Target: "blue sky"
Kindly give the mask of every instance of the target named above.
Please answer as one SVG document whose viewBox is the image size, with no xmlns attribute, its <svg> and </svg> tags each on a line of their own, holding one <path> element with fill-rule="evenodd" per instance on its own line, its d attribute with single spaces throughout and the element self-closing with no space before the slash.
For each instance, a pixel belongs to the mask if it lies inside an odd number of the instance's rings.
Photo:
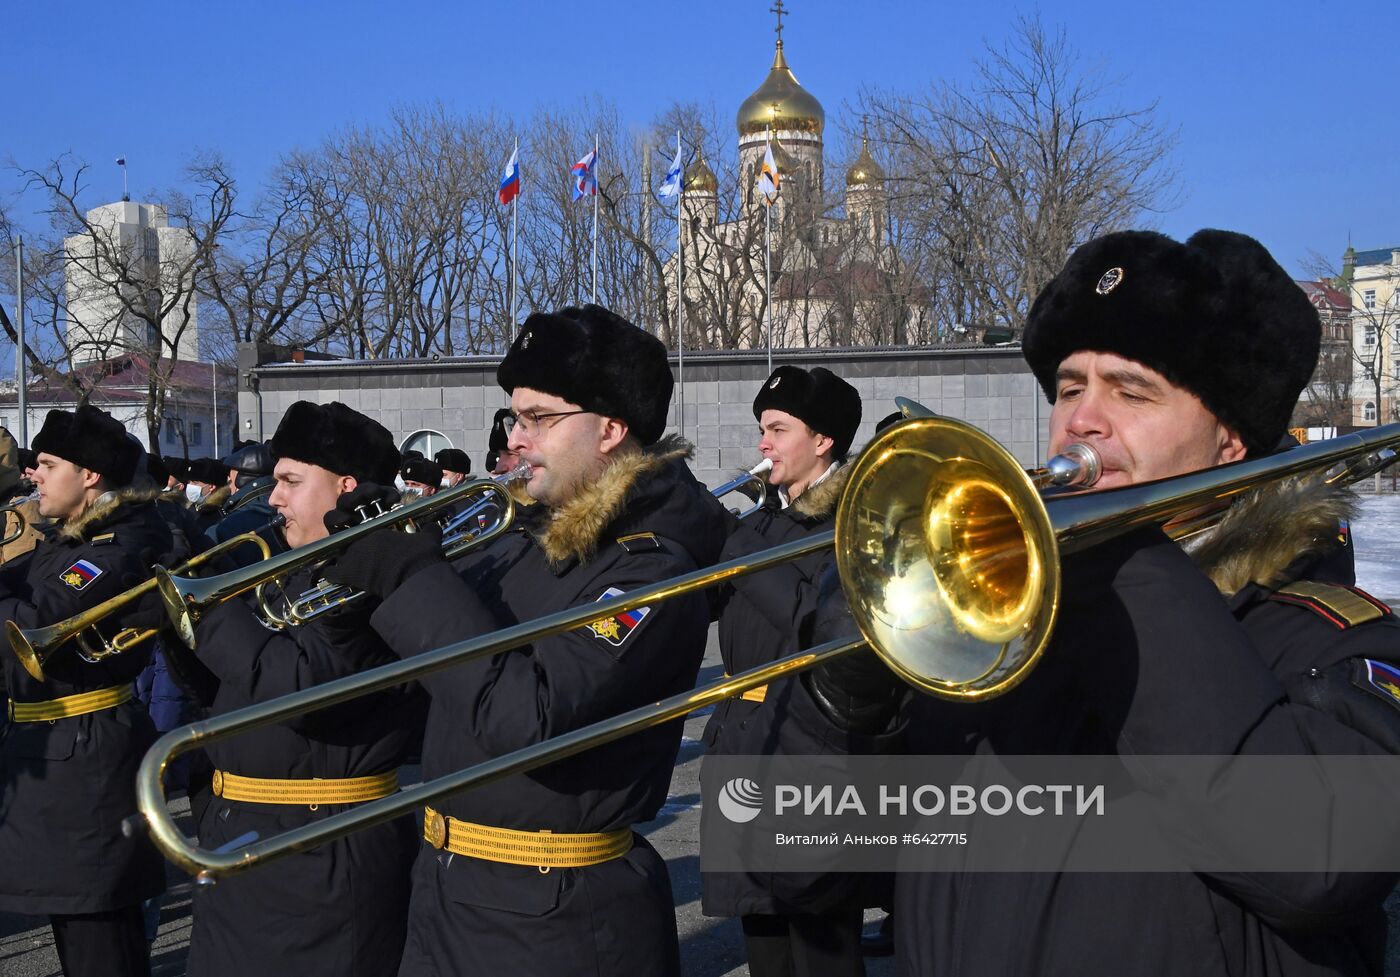
<svg viewBox="0 0 1400 977">
<path fill-rule="evenodd" d="M 379 122 L 396 105 L 437 100 L 462 111 L 495 108 L 522 118 L 541 106 L 566 106 L 593 92 L 615 100 L 626 120 L 641 126 L 672 100 L 713 103 L 725 119 L 764 77 L 773 51 L 771 0 L 720 0 L 708 3 L 416 2 L 378 3 L 318 0 L 94 3 L 89 0 L 3 0 L 5 93 L 0 100 L 0 156 L 33 167 L 67 150 L 91 162 L 92 204 L 120 196 L 115 156 L 127 156 L 134 197 L 172 184 L 192 151 L 211 148 L 225 154 L 245 188 L 257 183 L 279 154 L 349 124 Z M 1179 130 L 1180 205 L 1156 219 L 1161 229 L 1180 238 L 1205 225 L 1241 230 L 1259 238 L 1298 276 L 1311 249 L 1338 260 L 1349 236 L 1359 249 L 1400 244 L 1400 55 L 1400 4 L 1226 0 L 1147 4 L 1082 0 L 1039 7 L 1046 25 L 1060 25 L 1085 60 L 1124 80 L 1120 99 L 1129 106 L 1158 100 L 1162 119 Z M 784 35 L 790 63 L 801 82 L 824 102 L 831 126 L 864 85 L 914 89 L 938 78 L 967 79 L 984 42 L 1006 39 L 1017 14 L 1037 9 L 1025 3 L 793 0 Z M 19 188 L 13 172 L 0 173 L 0 191 L 8 200 Z"/>
</svg>

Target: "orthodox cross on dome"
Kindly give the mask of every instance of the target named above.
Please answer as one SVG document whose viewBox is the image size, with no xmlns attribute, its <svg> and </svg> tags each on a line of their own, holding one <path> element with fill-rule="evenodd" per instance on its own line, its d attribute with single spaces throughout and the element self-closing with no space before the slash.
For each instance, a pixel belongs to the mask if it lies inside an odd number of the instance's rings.
<svg viewBox="0 0 1400 977">
<path fill-rule="evenodd" d="M 779 45 L 782 45 L 782 32 L 783 28 L 782 19 L 787 12 L 784 6 L 783 0 L 775 0 L 774 5 L 768 9 L 777 16 L 777 25 L 775 29 Z"/>
</svg>

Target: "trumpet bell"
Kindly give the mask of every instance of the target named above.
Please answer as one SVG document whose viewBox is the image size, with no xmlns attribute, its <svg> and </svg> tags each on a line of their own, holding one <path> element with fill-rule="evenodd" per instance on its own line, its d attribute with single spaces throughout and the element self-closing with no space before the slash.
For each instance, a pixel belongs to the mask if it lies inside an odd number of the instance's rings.
<svg viewBox="0 0 1400 977">
<path fill-rule="evenodd" d="M 851 612 L 864 637 L 891 669 L 917 688 L 940 697 L 961 700 L 993 697 L 1013 687 L 1030 671 L 1048 641 L 1058 608 L 1059 560 L 1056 537 L 1044 502 L 1016 459 L 984 432 L 952 419 L 923 415 L 891 426 L 876 437 L 857 460 L 838 507 L 836 559 Z"/>
<path fill-rule="evenodd" d="M 46 678 L 43 668 L 45 658 L 40 655 L 24 631 L 12 620 L 6 620 L 5 629 L 8 640 L 18 659 L 28 674 L 37 681 L 44 682 Z"/>
</svg>

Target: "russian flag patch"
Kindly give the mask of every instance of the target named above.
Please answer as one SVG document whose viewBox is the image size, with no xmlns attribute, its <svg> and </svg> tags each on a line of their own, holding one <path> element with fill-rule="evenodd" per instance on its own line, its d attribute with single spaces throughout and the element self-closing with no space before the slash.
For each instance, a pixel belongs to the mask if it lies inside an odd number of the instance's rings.
<svg viewBox="0 0 1400 977">
<path fill-rule="evenodd" d="M 616 647 L 620 647 L 650 612 L 650 607 L 642 607 L 621 613 L 613 617 L 603 618 L 588 624 L 588 629 L 597 637 Z M 601 601 L 621 596 L 624 592 L 617 588 L 610 587 L 596 601 Z"/>
<path fill-rule="evenodd" d="M 60 578 L 64 584 L 77 591 L 82 591 L 95 580 L 102 575 L 104 571 L 88 560 L 78 560 L 60 574 Z"/>
<path fill-rule="evenodd" d="M 1400 668 L 1385 662 L 1369 659 L 1363 659 L 1369 683 L 1378 691 L 1400 705 Z"/>
</svg>

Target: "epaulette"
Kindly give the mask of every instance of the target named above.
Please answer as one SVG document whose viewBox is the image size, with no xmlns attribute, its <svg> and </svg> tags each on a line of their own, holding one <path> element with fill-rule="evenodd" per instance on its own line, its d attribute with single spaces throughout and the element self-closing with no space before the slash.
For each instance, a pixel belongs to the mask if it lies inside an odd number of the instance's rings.
<svg viewBox="0 0 1400 977">
<path fill-rule="evenodd" d="M 641 532 L 617 538 L 616 542 L 629 554 L 635 554 L 658 551 L 663 548 L 655 534 L 648 532 Z"/>
<path fill-rule="evenodd" d="M 116 542 L 116 532 L 107 532 L 95 535 L 89 540 L 90 545 L 104 545 L 111 544 Z"/>
<path fill-rule="evenodd" d="M 1268 599 L 1309 609 L 1342 630 L 1391 615 L 1391 609 L 1384 603 L 1354 587 L 1309 581 L 1299 581 L 1281 588 L 1270 595 Z"/>
</svg>

